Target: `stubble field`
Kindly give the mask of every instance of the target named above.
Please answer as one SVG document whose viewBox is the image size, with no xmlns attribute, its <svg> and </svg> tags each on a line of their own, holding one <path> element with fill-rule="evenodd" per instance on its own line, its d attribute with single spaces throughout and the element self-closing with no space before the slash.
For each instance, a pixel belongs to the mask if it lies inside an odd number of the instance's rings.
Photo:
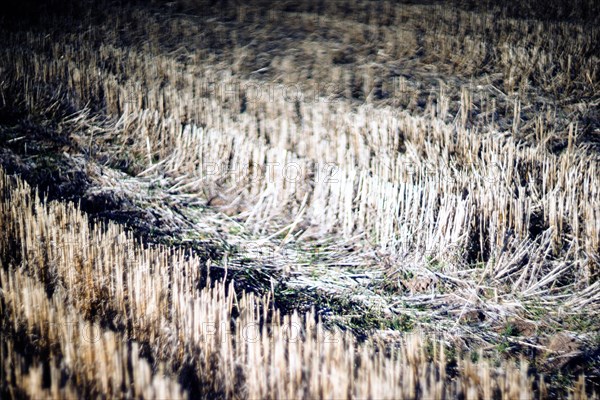
<svg viewBox="0 0 600 400">
<path fill-rule="evenodd" d="M 0 394 L 9 398 L 470 398 L 596 397 L 600 386 L 600 32 L 595 1 L 518 3 L 319 1 L 301 3 L 189 1 L 168 2 L 25 2 L 12 14 L 0 15 Z"/>
</svg>

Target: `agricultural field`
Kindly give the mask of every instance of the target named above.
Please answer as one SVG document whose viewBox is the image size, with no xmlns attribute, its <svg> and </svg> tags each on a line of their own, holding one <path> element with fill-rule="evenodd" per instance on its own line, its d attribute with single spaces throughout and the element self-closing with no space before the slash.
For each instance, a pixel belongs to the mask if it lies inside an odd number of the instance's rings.
<svg viewBox="0 0 600 400">
<path fill-rule="evenodd" d="M 594 0 L 499 1 L 430 1 L 314 0 L 298 2 L 180 0 L 172 1 L 22 1 L 0 12 L 0 392 L 1 398 L 248 398 L 469 399 L 598 398 L 600 391 L 600 3 Z"/>
</svg>

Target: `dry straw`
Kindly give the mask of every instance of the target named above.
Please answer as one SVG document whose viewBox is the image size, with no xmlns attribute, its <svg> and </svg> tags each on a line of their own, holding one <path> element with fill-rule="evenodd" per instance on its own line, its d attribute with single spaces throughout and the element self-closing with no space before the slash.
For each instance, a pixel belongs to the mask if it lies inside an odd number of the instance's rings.
<svg viewBox="0 0 600 400">
<path fill-rule="evenodd" d="M 446 375 L 447 363 L 444 346 L 433 341 L 433 350 L 426 351 L 425 341 L 418 336 L 410 336 L 391 349 L 371 340 L 359 345 L 350 335 L 334 330 L 326 330 L 313 314 L 281 316 L 269 306 L 269 297 L 260 299 L 250 294 L 234 292 L 233 287 L 215 281 L 213 286 L 197 287 L 204 268 L 196 258 L 162 248 L 143 248 L 115 224 L 90 229 L 86 217 L 73 206 L 55 202 L 44 204 L 25 183 L 0 171 L 0 216 L 3 228 L 0 238 L 5 252 L 0 277 L 2 292 L 2 313 L 6 326 L 3 382 L 15 393 L 27 393 L 33 396 L 60 395 L 87 395 L 112 397 L 175 398 L 184 395 L 174 377 L 184 369 L 192 367 L 199 386 L 186 389 L 206 395 L 222 394 L 227 397 L 260 398 L 320 397 L 327 398 L 441 398 L 463 395 L 470 399 L 497 393 L 504 398 L 523 398 L 532 396 L 533 377 L 528 377 L 526 360 L 520 360 L 520 367 L 510 362 L 502 363 L 502 369 L 494 369 L 485 359 L 475 365 L 459 358 L 458 375 L 450 380 Z M 35 346 L 34 363 L 27 362 L 18 355 L 24 345 Z M 50 384 L 42 384 L 39 373 L 42 363 L 50 368 Z M 9 261 L 8 254 L 19 254 L 20 260 Z M 139 344 L 145 347 L 145 357 L 140 357 Z M 585 395 L 582 386 L 576 395 Z M 155 361 L 148 365 L 147 357 Z"/>
<path fill-rule="evenodd" d="M 160 181 L 166 196 L 189 196 L 223 212 L 216 220 L 201 220 L 206 224 L 231 220 L 264 243 L 324 242 L 331 239 L 360 249 L 364 258 L 346 254 L 345 260 L 378 260 L 360 271 L 370 275 L 381 272 L 400 287 L 389 307 L 399 311 L 403 302 L 442 310 L 455 328 L 469 309 L 484 310 L 491 321 L 503 320 L 534 304 L 548 312 L 599 311 L 600 205 L 599 160 L 578 121 L 598 104 L 598 29 L 577 24 L 505 18 L 432 6 L 382 4 L 386 12 L 375 13 L 361 1 L 353 7 L 354 23 L 348 24 L 337 2 L 326 2 L 326 14 L 316 17 L 309 6 L 290 12 L 276 7 L 267 20 L 292 29 L 327 27 L 339 43 L 302 41 L 298 47 L 315 66 L 307 74 L 292 53 L 283 52 L 267 67 L 255 68 L 262 53 L 244 44 L 245 35 L 270 35 L 258 9 L 242 7 L 234 17 L 242 25 L 228 31 L 218 20 L 179 15 L 164 18 L 141 8 L 126 8 L 126 18 L 111 16 L 82 33 L 9 32 L 0 59 L 8 79 L 0 84 L 2 106 L 11 100 L 35 115 L 54 118 L 66 104 L 80 111 L 59 120 L 83 153 L 108 164 L 125 158 L 135 179 Z M 525 361 L 518 368 L 509 361 L 497 370 L 484 360 L 475 365 L 459 358 L 458 377 L 449 379 L 443 351 L 425 352 L 425 341 L 413 336 L 391 350 L 373 339 L 362 345 L 338 331 L 327 331 L 313 314 L 280 316 L 273 308 L 272 292 L 264 297 L 234 292 L 232 285 L 218 282 L 203 288 L 205 265 L 195 256 L 163 247 L 143 247 L 116 224 L 91 229 L 88 218 L 71 204 L 40 201 L 22 181 L 3 175 L 1 180 L 2 310 L 12 336 L 26 331 L 27 341 L 39 336 L 39 356 L 30 367 L 14 353 L 20 351 L 18 340 L 6 339 L 9 351 L 1 356 L 20 379 L 10 384 L 29 395 L 100 394 L 112 397 L 169 397 L 180 393 L 258 398 L 329 397 L 424 397 L 501 395 L 510 398 L 530 397 L 532 384 Z M 81 331 L 88 326 L 102 333 L 100 342 L 84 343 L 78 335 L 48 328 L 51 321 L 74 321 Z M 306 101 L 312 84 L 333 81 L 331 93 Z M 293 262 L 275 267 L 301 276 L 313 271 L 303 263 Z M 390 85 L 378 81 L 386 66 L 401 76 Z M 52 385 L 41 387 L 40 368 L 50 371 Z M 182 39 L 174 46 L 158 33 L 165 30 Z M 554 109 L 539 110 L 551 97 L 563 99 Z M 56 387 L 59 371 L 68 378 L 66 386 Z M 301 333 L 297 341 L 289 340 L 291 326 Z M 90 173 L 100 184 L 111 180 L 105 176 Z M 234 45 L 221 55 L 210 49 Z M 268 85 L 257 77 L 263 73 L 273 79 Z M 51 354 L 52 362 L 44 365 L 41 354 Z M 477 332 L 485 342 L 494 332 Z M 24 288 L 33 295 L 22 297 L 16 288 Z M 456 79 L 435 84 L 445 75 Z M 584 396 L 582 384 L 573 393 Z M 106 352 L 117 354 L 109 363 Z M 385 91 L 397 91 L 387 100 Z"/>
</svg>

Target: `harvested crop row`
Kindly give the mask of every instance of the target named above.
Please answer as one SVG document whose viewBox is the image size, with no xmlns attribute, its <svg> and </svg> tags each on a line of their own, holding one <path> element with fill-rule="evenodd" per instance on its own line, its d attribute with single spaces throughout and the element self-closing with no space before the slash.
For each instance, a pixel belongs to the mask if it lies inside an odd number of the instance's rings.
<svg viewBox="0 0 600 400">
<path fill-rule="evenodd" d="M 132 231 L 85 216 L 74 204 L 40 202 L 17 180 L 4 184 L 1 258 L 8 283 L 27 278 L 47 292 L 48 301 L 65 300 L 65 309 L 122 341 L 139 343 L 140 353 L 154 368 L 143 380 L 161 379 L 160 362 L 189 395 L 277 397 L 475 395 L 545 391 L 539 372 L 552 374 L 551 396 L 587 373 L 570 391 L 584 395 L 583 386 L 598 380 L 598 312 L 600 308 L 600 192 L 598 146 L 598 28 L 586 23 L 525 20 L 434 5 L 310 2 L 298 7 L 283 2 L 267 12 L 259 3 L 226 10 L 197 1 L 153 5 L 98 5 L 74 19 L 66 13 L 52 13 L 33 28 L 8 19 L 0 31 L 6 39 L 0 50 L 0 164 L 44 183 L 55 199 L 80 201 L 94 216 L 130 225 Z M 473 365 L 462 359 L 444 361 L 438 347 L 403 337 L 401 332 L 420 330 L 460 349 L 481 349 L 483 361 Z M 110 396 L 110 387 L 68 383 L 63 392 L 98 391 Z M 367 337 L 367 343 L 360 344 L 348 333 L 325 329 L 319 318 Z M 531 371 L 503 359 L 517 354 L 531 357 Z M 39 378 L 39 370 L 22 368 L 21 388 Z M 42 363 L 43 374 L 62 369 L 57 352 L 51 364 Z M 502 363 L 503 371 L 484 372 L 490 355 Z M 13 336 L 12 320 L 28 325 L 16 310 L 3 326 Z M 23 354 L 23 343 L 7 338 L 6 345 Z M 290 329 L 299 327 L 301 341 L 289 341 Z M 503 390 L 485 381 L 495 377 L 507 383 Z M 142 245 L 133 236 L 169 247 Z M 383 380 L 382 393 L 368 383 Z M 324 345 L 320 338 L 332 336 L 338 341 Z M 10 351 L 4 361 L 20 364 Z M 117 360 L 130 363 L 131 351 Z"/>
<path fill-rule="evenodd" d="M 573 125 L 569 126 L 567 150 L 559 155 L 550 154 L 543 146 L 523 146 L 518 138 L 491 128 L 476 131 L 459 124 L 449 124 L 433 117 L 415 117 L 385 108 L 353 107 L 343 102 L 297 105 L 281 97 L 250 102 L 242 114 L 234 103 L 241 99 L 197 96 L 206 76 L 196 68 L 163 56 L 152 61 L 133 50 L 104 46 L 99 53 L 82 53 L 70 45 L 54 44 L 49 55 L 31 53 L 29 68 L 20 60 L 18 52 L 7 57 L 15 66 L 15 81 L 24 81 L 27 87 L 39 87 L 39 82 L 66 84 L 77 97 L 89 102 L 102 96 L 107 112 L 120 118 L 113 129 L 90 136 L 82 132 L 78 141 L 119 153 L 119 147 L 138 159 L 144 176 L 167 177 L 171 191 L 191 193 L 216 204 L 260 235 L 271 235 L 290 225 L 305 232 L 304 238 L 321 238 L 334 235 L 347 239 L 361 235 L 377 249 L 393 254 L 391 274 L 396 273 L 398 264 L 423 263 L 423 254 L 450 261 L 442 272 L 453 274 L 481 260 L 487 263 L 485 275 L 501 284 L 510 280 L 506 292 L 541 293 L 552 283 L 541 278 L 549 274 L 565 288 L 584 288 L 595 281 L 600 240 L 598 195 L 598 160 L 594 154 L 576 151 Z M 513 268 L 520 256 L 516 249 L 529 247 L 536 265 L 529 269 Z M 123 60 L 125 80 L 101 66 L 114 59 Z M 232 79 L 233 87 L 248 87 L 259 82 Z M 43 96 L 26 90 L 24 96 L 37 105 Z M 541 141 L 547 129 L 541 121 L 537 129 Z M 560 255 L 562 262 L 555 266 L 552 259 Z M 45 47 L 34 40 L 32 48 Z M 202 121 L 201 127 L 188 121 Z"/>
<path fill-rule="evenodd" d="M 388 355 L 377 343 L 355 344 L 352 338 L 337 331 L 325 331 L 313 315 L 281 317 L 270 309 L 268 298 L 260 300 L 251 295 L 234 293 L 218 282 L 212 287 L 198 288 L 198 279 L 204 268 L 197 260 L 162 248 L 143 249 L 114 224 L 90 229 L 86 217 L 73 207 L 55 202 L 44 204 L 24 183 L 1 172 L 2 263 L 1 271 L 3 324 L 6 334 L 23 335 L 25 341 L 39 340 L 37 347 L 47 351 L 52 360 L 60 360 L 61 372 L 73 371 L 68 382 L 79 390 L 119 397 L 158 396 L 176 394 L 177 386 L 162 378 L 149 379 L 146 361 L 138 359 L 136 345 L 124 343 L 134 340 L 146 346 L 146 356 L 166 364 L 174 374 L 192 366 L 199 387 L 186 387 L 191 391 L 254 398 L 309 397 L 406 398 L 420 395 L 431 397 L 500 393 L 507 398 L 522 398 L 531 392 L 532 378 L 528 378 L 526 364 L 523 360 L 520 369 L 507 363 L 499 374 L 484 361 L 476 369 L 467 361 L 459 361 L 459 376 L 447 385 L 445 371 L 447 367 L 442 346 L 436 345 L 432 361 L 425 353 L 422 341 L 413 336 Z M 127 361 L 130 357 L 136 372 L 128 376 Z M 22 366 L 10 370 L 26 374 L 36 374 Z M 144 382 L 155 382 L 148 388 Z M 56 393 L 56 380 L 51 386 Z"/>
</svg>

